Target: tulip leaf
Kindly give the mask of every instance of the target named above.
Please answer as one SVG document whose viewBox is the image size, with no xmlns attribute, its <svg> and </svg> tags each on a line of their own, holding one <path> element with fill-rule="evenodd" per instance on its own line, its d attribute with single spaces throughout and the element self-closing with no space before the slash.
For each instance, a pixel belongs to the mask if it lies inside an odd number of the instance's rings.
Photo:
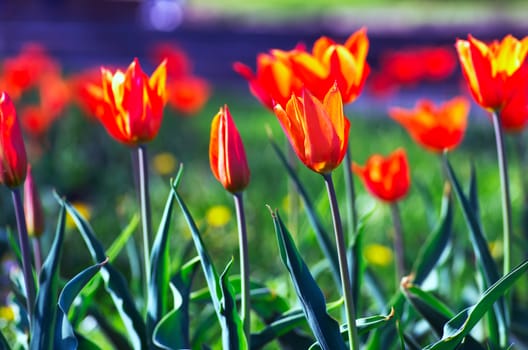
<svg viewBox="0 0 528 350">
<path fill-rule="evenodd" d="M 220 279 L 212 262 L 202 239 L 198 228 L 184 201 L 177 192 L 176 187 L 177 183 L 172 183 L 172 191 L 184 215 L 186 221 L 190 229 L 192 238 L 199 256 L 202 267 L 209 290 L 211 294 L 211 299 L 222 330 L 222 340 L 223 348 L 237 350 L 247 349 L 247 342 L 242 331 L 240 334 L 241 329 L 231 327 L 231 325 L 240 322 L 239 314 L 235 312 L 229 313 L 225 312 L 222 299 L 228 297 L 233 298 L 229 290 Z"/>
<path fill-rule="evenodd" d="M 162 318 L 155 327 L 153 334 L 153 340 L 155 345 L 168 350 L 175 350 L 179 349 L 190 348 L 189 333 L 189 306 L 191 287 L 192 281 L 197 267 L 200 260 L 196 257 L 184 265 L 175 275 L 172 279 L 170 285 L 174 298 L 173 309 Z"/>
<path fill-rule="evenodd" d="M 5 350 L 11 350 L 11 348 L 7 340 L 1 331 L 0 332 L 0 349 Z"/>
<path fill-rule="evenodd" d="M 151 266 L 150 281 L 148 281 L 147 325 L 147 330 L 149 339 L 149 343 L 153 341 L 152 337 L 154 329 L 163 316 L 168 312 L 168 301 L 167 297 L 169 288 L 170 275 L 169 242 L 168 236 L 174 203 L 174 197 L 170 191 L 156 237 L 152 245 L 150 259 Z M 181 175 L 182 167 L 177 175 L 176 181 L 179 182 Z"/>
<path fill-rule="evenodd" d="M 60 294 L 58 302 L 56 333 L 55 334 L 54 349 L 77 349 L 78 345 L 77 337 L 72 328 L 68 318 L 68 312 L 76 297 L 85 286 L 100 270 L 103 265 L 107 263 L 107 259 L 101 263 L 88 267 L 66 283 Z"/>
<path fill-rule="evenodd" d="M 444 326 L 449 320 L 455 316 L 449 307 L 429 292 L 423 290 L 416 285 L 409 283 L 402 283 L 401 287 L 405 296 L 410 303 L 424 318 L 429 324 L 433 330 L 438 336 L 442 335 Z M 465 345 L 472 349 L 476 350 L 480 349 L 484 350 L 484 347 L 477 342 L 474 338 L 468 335 L 465 340 Z"/>
<path fill-rule="evenodd" d="M 140 221 L 140 216 L 136 213 L 132 218 L 128 224 L 121 232 L 106 251 L 106 253 L 109 259 L 109 262 L 113 262 L 115 259 L 125 246 L 134 233 L 138 226 Z"/>
<path fill-rule="evenodd" d="M 445 324 L 442 338 L 437 342 L 426 347 L 425 350 L 446 350 L 455 349 L 469 333 L 484 315 L 485 313 L 489 311 L 497 300 L 506 293 L 509 288 L 525 273 L 528 268 L 528 259 L 506 275 L 501 278 L 483 293 L 477 303 L 470 307 L 465 309 L 451 319 Z"/>
<path fill-rule="evenodd" d="M 335 247 L 329 237 L 321 222 L 313 204 L 307 192 L 300 179 L 277 144 L 270 138 L 270 142 L 273 149 L 293 182 L 302 201 L 304 209 L 307 214 L 309 222 L 315 232 L 319 244 L 326 259 L 329 261 L 332 274 L 337 286 L 341 287 L 341 281 L 339 273 L 338 260 Z"/>
<path fill-rule="evenodd" d="M 413 267 L 414 283 L 420 285 L 425 280 L 436 265 L 447 247 L 451 237 L 453 220 L 453 204 L 451 198 L 450 190 L 448 188 L 444 193 L 441 208 L 440 219 L 437 226 L 430 235 L 420 251 Z"/>
<path fill-rule="evenodd" d="M 313 278 L 308 268 L 297 249 L 290 235 L 276 210 L 272 215 L 279 246 L 280 256 L 289 273 L 309 325 L 319 344 L 325 349 L 346 349 L 345 343 L 340 335 L 339 324 L 327 313 L 325 300 L 321 290 Z"/>
<path fill-rule="evenodd" d="M 105 284 L 105 288 L 111 297 L 118 312 L 126 328 L 131 345 L 136 349 L 147 349 L 147 342 L 145 324 L 141 315 L 137 309 L 129 289 L 128 284 L 122 274 L 109 263 L 101 267 L 101 275 Z M 106 255 L 103 246 L 96 237 L 90 225 L 70 203 L 60 198 L 57 198 L 59 202 L 63 204 L 73 219 L 95 263 L 99 263 L 106 260 Z"/>
<path fill-rule="evenodd" d="M 62 203 L 60 210 L 56 230 L 55 237 L 48 255 L 42 266 L 39 281 L 39 289 L 36 297 L 34 321 L 31 325 L 31 339 L 29 349 L 33 350 L 42 349 L 50 349 L 53 344 L 57 312 L 56 306 L 57 302 L 59 275 L 60 272 L 59 267 L 64 237 L 65 217 L 65 207 Z"/>
<path fill-rule="evenodd" d="M 472 244 L 484 282 L 485 289 L 487 288 L 498 280 L 500 275 L 491 254 L 479 220 L 475 211 L 478 207 L 476 195 L 476 176 L 473 171 L 470 185 L 472 202 L 470 202 L 464 193 L 460 184 L 446 156 L 444 157 L 445 165 L 449 178 L 458 199 L 461 205 L 464 217 L 470 233 L 470 240 Z M 508 316 L 504 298 L 502 298 L 493 307 L 494 313 L 493 317 L 496 322 L 500 336 L 506 343 L 509 316 Z"/>
</svg>

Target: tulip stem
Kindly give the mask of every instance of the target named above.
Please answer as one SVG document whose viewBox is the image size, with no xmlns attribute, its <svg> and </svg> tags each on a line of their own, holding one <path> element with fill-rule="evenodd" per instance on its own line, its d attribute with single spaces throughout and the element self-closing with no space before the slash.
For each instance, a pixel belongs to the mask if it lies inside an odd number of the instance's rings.
<svg viewBox="0 0 528 350">
<path fill-rule="evenodd" d="M 505 275 L 510 272 L 511 266 L 511 234 L 512 230 L 511 203 L 508 174 L 507 161 L 504 143 L 502 127 L 500 122 L 498 112 L 492 112 L 492 118 L 495 135 L 499 170 L 501 190 L 501 196 L 503 220 L 503 244 L 504 248 L 503 265 L 503 274 Z"/>
<path fill-rule="evenodd" d="M 144 270 L 144 292 L 145 304 L 148 297 L 148 286 L 150 279 L 150 247 L 149 234 L 151 230 L 151 222 L 148 181 L 148 169 L 146 147 L 145 145 L 139 145 L 137 148 L 138 174 L 140 211 L 142 226 Z"/>
<path fill-rule="evenodd" d="M 240 264 L 241 286 L 241 312 L 240 312 L 243 324 L 243 328 L 248 344 L 250 343 L 250 291 L 249 264 L 248 245 L 247 234 L 242 192 L 234 193 L 234 197 L 237 219 L 239 244 Z"/>
<path fill-rule="evenodd" d="M 401 278 L 405 275 L 405 259 L 403 239 L 403 234 L 401 218 L 400 211 L 398 206 L 396 202 L 390 204 L 391 213 L 394 229 L 394 239 L 393 241 L 396 258 L 396 285 L 398 289 L 399 287 Z"/>
<path fill-rule="evenodd" d="M 24 211 L 19 188 L 14 188 L 11 193 L 14 206 L 18 232 L 19 241 L 22 258 L 22 266 L 26 291 L 26 301 L 28 317 L 31 325 L 31 323 L 33 316 L 35 297 L 35 281 L 33 277 L 29 242 Z"/>
<path fill-rule="evenodd" d="M 348 327 L 349 349 L 358 350 L 359 348 L 359 340 L 355 322 L 355 316 L 356 314 L 353 299 L 350 278 L 348 271 L 348 266 L 346 254 L 346 247 L 339 210 L 333 181 L 330 173 L 323 175 L 325 182 L 330 203 L 337 249 L 340 273 L 344 298 L 346 315 L 346 319 Z"/>
<path fill-rule="evenodd" d="M 351 153 L 350 148 L 346 153 L 344 159 L 344 179 L 346 198 L 347 207 L 348 235 L 349 240 L 352 240 L 354 238 L 357 231 L 357 210 L 355 200 L 355 191 L 353 177 L 351 169 Z"/>
</svg>

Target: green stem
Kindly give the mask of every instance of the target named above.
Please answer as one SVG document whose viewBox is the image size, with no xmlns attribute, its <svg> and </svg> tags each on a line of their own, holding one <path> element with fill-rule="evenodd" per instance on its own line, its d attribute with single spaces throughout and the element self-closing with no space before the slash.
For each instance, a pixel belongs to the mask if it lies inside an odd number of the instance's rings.
<svg viewBox="0 0 528 350">
<path fill-rule="evenodd" d="M 496 141 L 497 152 L 501 189 L 501 196 L 503 220 L 503 244 L 504 248 L 503 273 L 505 275 L 510 272 L 511 266 L 511 236 L 512 228 L 511 203 L 506 155 L 505 151 L 502 127 L 499 118 L 498 112 L 492 112 L 492 118 Z"/>
<path fill-rule="evenodd" d="M 290 230 L 296 238 L 298 231 L 299 218 L 300 206 L 300 202 L 298 193 L 295 182 L 290 178 L 288 182 L 288 221 Z M 297 169 L 297 157 L 292 147 L 286 138 L 287 158 L 287 162 L 295 173 Z"/>
<path fill-rule="evenodd" d="M 396 285 L 398 291 L 401 279 L 406 273 L 405 264 L 405 259 L 403 239 L 403 234 L 400 211 L 397 203 L 390 203 L 391 214 L 394 228 L 394 239 L 393 241 L 396 258 Z"/>
<path fill-rule="evenodd" d="M 346 197 L 347 209 L 347 217 L 348 237 L 351 241 L 355 235 L 357 231 L 358 220 L 357 217 L 357 210 L 355 200 L 355 191 L 353 177 L 351 169 L 351 153 L 350 148 L 345 155 L 343 168 L 344 170 L 344 180 Z"/>
<path fill-rule="evenodd" d="M 24 211 L 19 188 L 14 188 L 11 192 L 14 206 L 19 240 L 22 258 L 22 266 L 26 291 L 26 299 L 27 311 L 30 323 L 31 324 L 34 309 L 35 295 L 35 282 L 33 277 L 29 242 Z"/>
<path fill-rule="evenodd" d="M 358 350 L 359 348 L 359 340 L 355 322 L 355 316 L 356 314 L 353 299 L 350 278 L 348 271 L 348 266 L 346 254 L 346 247 L 339 210 L 333 181 L 330 173 L 328 174 L 323 174 L 330 203 L 336 241 L 339 265 L 340 275 L 342 283 L 343 294 L 345 303 L 346 319 L 348 327 L 349 349 Z"/>
<path fill-rule="evenodd" d="M 39 276 L 41 270 L 42 264 L 42 257 L 40 239 L 39 237 L 34 237 L 32 240 L 33 252 L 35 267 L 36 275 Z"/>
<path fill-rule="evenodd" d="M 150 280 L 150 244 L 149 235 L 151 231 L 151 218 L 149 198 L 148 177 L 148 166 L 146 149 L 146 145 L 139 145 L 137 148 L 137 157 L 138 165 L 137 169 L 138 173 L 137 175 L 139 187 L 139 201 L 142 226 L 143 249 L 144 279 L 143 283 L 145 304 L 148 297 L 148 284 Z"/>
<path fill-rule="evenodd" d="M 249 266 L 248 243 L 244 209 L 243 204 L 243 196 L 241 192 L 234 194 L 234 198 L 237 216 L 238 232 L 239 245 L 240 263 L 241 287 L 241 316 L 243 323 L 243 327 L 244 333 L 249 345 L 250 339 L 250 289 Z"/>
</svg>

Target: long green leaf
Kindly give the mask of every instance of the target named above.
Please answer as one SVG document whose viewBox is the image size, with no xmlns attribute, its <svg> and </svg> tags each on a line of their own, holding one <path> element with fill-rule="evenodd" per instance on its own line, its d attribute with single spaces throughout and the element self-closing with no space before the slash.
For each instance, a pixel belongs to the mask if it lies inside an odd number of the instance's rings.
<svg viewBox="0 0 528 350">
<path fill-rule="evenodd" d="M 1 331 L 0 332 L 0 349 L 5 350 L 11 350 L 11 348 L 5 337 Z"/>
<path fill-rule="evenodd" d="M 462 341 L 465 337 L 500 297 L 504 295 L 511 286 L 525 273 L 528 268 L 528 260 L 527 260 L 500 279 L 482 294 L 478 302 L 474 305 L 462 311 L 450 320 L 444 327 L 443 337 L 437 342 L 426 347 L 425 350 L 446 350 L 455 349 Z"/>
<path fill-rule="evenodd" d="M 102 277 L 105 283 L 105 287 L 110 295 L 119 314 L 126 328 L 131 345 L 136 349 L 147 349 L 147 344 L 146 329 L 145 324 L 141 315 L 137 309 L 132 296 L 128 288 L 128 284 L 122 274 L 109 263 L 102 266 L 101 273 Z M 64 206 L 73 219 L 95 263 L 99 263 L 106 260 L 106 255 L 103 246 L 96 237 L 90 225 L 69 202 L 60 198 L 56 198 Z"/>
<path fill-rule="evenodd" d="M 69 321 L 68 320 L 68 312 L 76 297 L 84 287 L 100 270 L 103 265 L 107 263 L 107 261 L 103 261 L 103 262 L 89 267 L 82 271 L 69 281 L 65 285 L 60 294 L 58 302 L 57 321 L 54 344 L 55 344 L 54 349 L 68 350 L 73 350 L 78 348 L 78 341 Z"/>
<path fill-rule="evenodd" d="M 479 265 L 482 276 L 485 282 L 485 288 L 487 288 L 498 280 L 500 276 L 496 265 L 489 250 L 489 247 L 483 232 L 482 228 L 475 211 L 478 210 L 478 202 L 476 192 L 476 176 L 474 172 L 472 173 L 471 196 L 473 204 L 470 202 L 464 193 L 460 184 L 446 156 L 444 156 L 445 167 L 457 197 L 461 205 L 464 217 L 469 229 L 471 242 Z M 498 303 L 494 305 L 493 310 L 494 315 L 491 317 L 496 321 L 500 337 L 506 342 L 508 337 L 509 319 L 504 298 L 501 298 Z"/>
<path fill-rule="evenodd" d="M 332 274 L 337 286 L 341 287 L 341 281 L 339 273 L 338 260 L 335 247 L 329 237 L 322 223 L 304 186 L 278 145 L 270 138 L 271 145 L 295 186 L 303 203 L 304 210 L 306 211 L 309 222 L 315 232 L 316 237 L 324 255 L 330 264 Z"/>
<path fill-rule="evenodd" d="M 325 300 L 322 292 L 312 276 L 308 268 L 304 262 L 283 222 L 280 218 L 276 210 L 272 215 L 279 246 L 280 255 L 283 262 L 287 268 L 304 312 L 311 329 L 322 348 L 335 350 L 346 349 L 345 343 L 341 337 L 339 329 L 339 324 L 327 313 Z"/>
<path fill-rule="evenodd" d="M 230 314 L 225 314 L 221 304 L 222 296 L 222 289 L 220 280 L 201 237 L 199 230 L 185 203 L 178 193 L 174 185 L 172 191 L 184 215 L 184 217 L 190 229 L 192 238 L 199 256 L 207 284 L 211 294 L 211 299 L 218 319 L 222 330 L 222 341 L 224 349 L 242 350 L 237 347 L 242 343 L 241 337 L 245 339 L 243 333 L 237 334 L 229 333 L 232 329 L 228 326 L 234 321 L 227 318 L 232 317 L 239 318 L 238 313 Z"/>
<path fill-rule="evenodd" d="M 220 276 L 220 284 L 222 296 L 221 301 L 221 307 L 226 318 L 226 323 L 228 330 L 229 336 L 236 335 L 236 339 L 232 336 L 229 342 L 231 344 L 237 341 L 236 347 L 230 347 L 230 349 L 249 349 L 244 333 L 242 322 L 238 314 L 235 302 L 233 288 L 227 277 L 230 269 L 233 263 L 233 258 L 231 258 L 226 267 Z"/>
<path fill-rule="evenodd" d="M 151 267 L 150 280 L 148 284 L 147 324 L 147 330 L 149 339 L 149 343 L 153 341 L 152 335 L 157 324 L 168 311 L 168 303 L 170 275 L 170 268 L 168 236 L 174 203 L 174 197 L 171 190 L 166 202 L 165 209 L 154 241 L 152 246 L 150 259 Z"/>
<path fill-rule="evenodd" d="M 440 218 L 437 226 L 429 236 L 422 249 L 421 248 L 413 268 L 414 274 L 414 283 L 419 285 L 425 280 L 433 269 L 437 264 L 440 258 L 448 246 L 451 236 L 453 220 L 453 206 L 450 193 L 450 189 L 445 189 L 442 202 Z"/>
<path fill-rule="evenodd" d="M 109 262 L 113 262 L 125 246 L 136 230 L 139 224 L 140 220 L 140 216 L 136 213 L 132 218 L 128 224 L 121 232 L 106 251 L 109 261 Z"/>
<path fill-rule="evenodd" d="M 65 218 L 65 206 L 61 205 L 54 241 L 47 257 L 43 264 L 39 280 L 39 288 L 36 299 L 34 321 L 31 326 L 31 335 L 30 350 L 46 349 L 50 349 L 53 344 L 56 320 L 56 307 L 58 291 L 59 267 L 64 236 Z"/>
<path fill-rule="evenodd" d="M 189 306 L 191 287 L 192 281 L 196 271 L 200 259 L 196 257 L 182 267 L 171 280 L 171 289 L 174 297 L 173 308 L 170 312 L 161 319 L 154 330 L 153 338 L 154 344 L 164 349 L 171 350 L 190 348 L 189 331 Z"/>
</svg>

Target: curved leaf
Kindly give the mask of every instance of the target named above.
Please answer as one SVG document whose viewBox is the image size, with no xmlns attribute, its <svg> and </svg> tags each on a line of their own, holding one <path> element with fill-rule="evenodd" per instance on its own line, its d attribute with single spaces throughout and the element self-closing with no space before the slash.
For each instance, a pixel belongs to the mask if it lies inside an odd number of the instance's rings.
<svg viewBox="0 0 528 350">
<path fill-rule="evenodd" d="M 116 308 L 118 311 L 127 331 L 129 340 L 135 349 L 146 349 L 147 347 L 145 324 L 141 315 L 137 309 L 132 296 L 128 288 L 128 284 L 122 274 L 109 263 L 106 263 L 101 270 L 101 275 L 105 283 L 105 287 L 112 299 Z M 103 247 L 96 237 L 91 227 L 88 223 L 70 203 L 60 198 L 56 198 L 66 209 L 73 219 L 83 239 L 84 240 L 95 263 L 99 263 L 107 259 Z"/>
<path fill-rule="evenodd" d="M 238 346 L 246 342 L 243 332 L 239 334 L 231 334 L 232 328 L 229 327 L 233 320 L 227 319 L 230 317 L 239 318 L 238 313 L 225 314 L 222 305 L 223 292 L 229 293 L 229 290 L 222 289 L 221 282 L 207 250 L 204 244 L 199 231 L 194 220 L 182 198 L 177 193 L 175 184 L 173 182 L 172 191 L 184 215 L 186 221 L 190 229 L 193 241 L 197 250 L 208 287 L 211 294 L 211 299 L 218 319 L 222 330 L 222 340 L 224 349 L 239 349 Z M 247 348 L 247 343 L 245 349 Z"/>
<path fill-rule="evenodd" d="M 426 347 L 425 350 L 446 350 L 455 349 L 478 322 L 500 297 L 504 295 L 511 286 L 525 273 L 528 268 L 528 260 L 527 260 L 500 279 L 482 294 L 478 302 L 474 305 L 462 311 L 446 323 L 444 327 L 443 336 L 439 341 Z"/>
<path fill-rule="evenodd" d="M 68 312 L 76 297 L 84 287 L 100 270 L 102 266 L 108 262 L 108 259 L 100 263 L 89 267 L 82 271 L 69 281 L 66 284 L 60 294 L 58 303 L 57 320 L 55 335 L 55 349 L 61 349 L 65 350 L 70 349 L 77 349 L 78 345 L 78 340 L 68 320 Z"/>
<path fill-rule="evenodd" d="M 272 215 L 279 246 L 280 255 L 283 262 L 287 268 L 309 325 L 317 340 L 323 349 L 331 349 L 333 350 L 346 349 L 345 343 L 340 335 L 339 324 L 327 313 L 325 300 L 322 292 L 310 273 L 309 269 L 304 262 L 283 222 L 280 218 L 276 210 Z"/>
<path fill-rule="evenodd" d="M 47 257 L 43 264 L 39 278 L 39 288 L 36 299 L 34 321 L 31 325 L 31 337 L 30 350 L 46 349 L 50 349 L 53 343 L 56 321 L 58 285 L 60 259 L 62 252 L 62 243 L 64 238 L 65 216 L 65 207 L 62 203 L 60 210 L 54 241 Z"/>
</svg>

